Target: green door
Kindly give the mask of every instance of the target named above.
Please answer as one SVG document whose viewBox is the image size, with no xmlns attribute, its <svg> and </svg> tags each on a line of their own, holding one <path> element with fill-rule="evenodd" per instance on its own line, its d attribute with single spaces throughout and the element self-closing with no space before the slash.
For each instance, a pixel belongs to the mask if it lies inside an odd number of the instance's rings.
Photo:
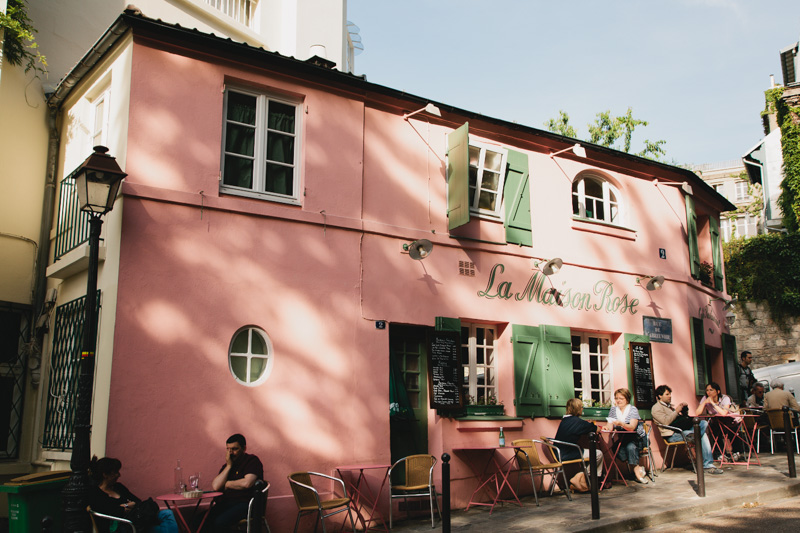
<svg viewBox="0 0 800 533">
<path fill-rule="evenodd" d="M 392 462 L 408 455 L 423 453 L 428 453 L 427 428 L 427 418 L 428 408 L 426 334 L 427 328 L 419 326 L 390 325 L 390 360 L 393 382 L 389 385 L 395 398 L 390 398 L 390 403 L 405 403 L 404 395 L 407 399 L 407 406 L 402 405 L 392 411 L 390 422 L 390 441 Z"/>
</svg>

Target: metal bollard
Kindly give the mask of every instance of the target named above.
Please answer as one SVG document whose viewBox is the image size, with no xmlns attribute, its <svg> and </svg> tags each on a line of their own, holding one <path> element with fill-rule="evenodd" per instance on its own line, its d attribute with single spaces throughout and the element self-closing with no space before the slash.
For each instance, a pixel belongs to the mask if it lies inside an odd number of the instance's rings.
<svg viewBox="0 0 800 533">
<path fill-rule="evenodd" d="M 702 438 L 700 427 L 700 418 L 694 418 L 693 423 L 695 458 L 697 478 L 698 494 L 701 497 L 705 497 L 705 486 L 701 438 Z"/>
<path fill-rule="evenodd" d="M 598 475 L 596 457 L 598 433 L 596 432 L 590 433 L 589 446 L 590 478 L 592 517 L 593 520 L 597 520 L 600 518 L 599 497 Z"/>
<path fill-rule="evenodd" d="M 790 418 L 790 408 L 787 406 L 783 406 L 784 440 L 787 452 L 787 456 L 789 472 L 789 478 L 797 478 L 794 454 L 794 445 L 792 437 L 792 422 Z"/>
<path fill-rule="evenodd" d="M 450 455 L 444 452 L 441 457 L 442 461 L 442 529 L 443 533 L 450 533 L 451 529 L 450 502 Z"/>
</svg>

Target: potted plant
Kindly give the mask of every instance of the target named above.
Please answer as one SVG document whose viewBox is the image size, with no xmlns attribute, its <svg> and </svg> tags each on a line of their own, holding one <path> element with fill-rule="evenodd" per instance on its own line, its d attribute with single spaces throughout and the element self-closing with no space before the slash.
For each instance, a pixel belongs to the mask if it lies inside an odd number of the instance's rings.
<svg viewBox="0 0 800 533">
<path fill-rule="evenodd" d="M 713 272 L 713 265 L 707 261 L 703 261 L 699 266 L 698 275 L 700 282 L 706 285 L 710 286 L 712 282 Z"/>
<path fill-rule="evenodd" d="M 609 400 L 605 402 L 601 402 L 593 399 L 582 399 L 584 405 L 583 416 L 590 418 L 607 418 L 612 402 Z"/>
<path fill-rule="evenodd" d="M 465 408 L 467 415 L 492 416 L 502 416 L 504 413 L 504 406 L 502 402 L 497 400 L 496 396 L 493 394 L 485 397 L 476 399 L 471 396 L 468 397 L 468 403 Z"/>
</svg>

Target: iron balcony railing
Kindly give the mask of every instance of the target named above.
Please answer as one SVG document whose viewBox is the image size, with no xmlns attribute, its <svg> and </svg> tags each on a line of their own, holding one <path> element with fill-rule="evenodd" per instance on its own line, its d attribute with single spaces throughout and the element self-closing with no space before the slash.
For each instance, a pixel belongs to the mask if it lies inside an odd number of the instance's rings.
<svg viewBox="0 0 800 533">
<path fill-rule="evenodd" d="M 259 0 L 205 0 L 207 4 L 211 6 L 244 25 L 251 28 L 254 20 L 254 12 Z"/>
<path fill-rule="evenodd" d="M 87 242 L 89 238 L 89 217 L 80 210 L 74 179 L 66 178 L 60 182 L 59 205 L 56 232 L 54 256 L 54 262 L 70 251 Z"/>
<path fill-rule="evenodd" d="M 51 368 L 47 393 L 44 434 L 42 444 L 44 448 L 63 450 L 72 449 L 74 434 L 74 419 L 77 402 L 78 382 L 80 371 L 80 355 L 82 346 L 86 296 L 71 301 L 56 308 L 53 347 L 51 358 Z M 98 317 L 100 306 L 100 290 L 97 291 L 97 299 Z"/>
</svg>

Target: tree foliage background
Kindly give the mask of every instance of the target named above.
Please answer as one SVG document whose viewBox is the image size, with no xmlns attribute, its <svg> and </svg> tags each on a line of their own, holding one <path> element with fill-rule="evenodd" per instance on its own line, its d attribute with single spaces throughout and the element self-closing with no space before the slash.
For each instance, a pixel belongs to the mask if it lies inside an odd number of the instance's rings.
<svg viewBox="0 0 800 533">
<path fill-rule="evenodd" d="M 34 34 L 36 30 L 32 25 L 27 13 L 27 6 L 25 0 L 8 0 L 6 13 L 0 13 L 0 28 L 3 32 L 3 58 L 12 65 L 19 66 L 24 65 L 26 73 L 32 69 L 39 74 L 46 74 L 47 60 L 38 50 L 38 45 L 35 41 Z"/>
<path fill-rule="evenodd" d="M 787 317 L 800 317 L 800 232 L 763 234 L 748 239 L 738 238 L 724 244 L 723 249 L 728 293 L 741 300 L 767 303 L 773 318 L 778 323 L 782 323 Z"/>
</svg>

